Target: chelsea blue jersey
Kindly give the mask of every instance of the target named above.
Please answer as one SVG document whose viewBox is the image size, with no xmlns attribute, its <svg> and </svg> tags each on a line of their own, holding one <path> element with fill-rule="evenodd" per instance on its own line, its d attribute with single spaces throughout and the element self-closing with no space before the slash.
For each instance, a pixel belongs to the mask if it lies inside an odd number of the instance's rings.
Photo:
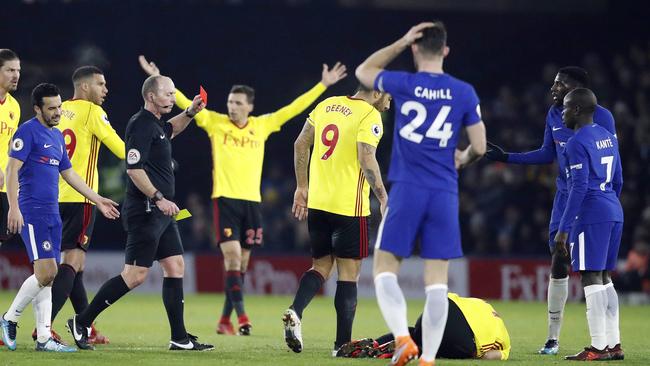
<svg viewBox="0 0 650 366">
<path fill-rule="evenodd" d="M 9 156 L 24 162 L 18 173 L 19 187 L 18 199 L 20 210 L 24 213 L 58 214 L 58 185 L 60 172 L 72 168 L 66 151 L 64 139 L 60 131 L 55 128 L 47 128 L 40 123 L 36 117 L 20 125 L 13 137 Z"/>
<path fill-rule="evenodd" d="M 568 232 L 575 219 L 582 224 L 592 224 L 608 222 L 623 222 L 623 211 L 618 197 L 621 191 L 623 182 L 622 175 L 622 169 L 617 140 L 615 136 L 599 125 L 592 123 L 581 128 L 567 141 L 562 158 L 568 183 L 569 194 L 566 207 L 560 223 L 559 231 Z"/>
<path fill-rule="evenodd" d="M 375 80 L 375 90 L 390 93 L 395 101 L 395 121 L 392 154 L 388 178 L 390 182 L 403 182 L 431 189 L 458 192 L 457 175 L 454 162 L 454 154 L 462 129 L 481 121 L 479 98 L 471 85 L 448 74 L 442 74 L 422 72 L 414 73 L 404 72 L 382 71 Z"/>
</svg>

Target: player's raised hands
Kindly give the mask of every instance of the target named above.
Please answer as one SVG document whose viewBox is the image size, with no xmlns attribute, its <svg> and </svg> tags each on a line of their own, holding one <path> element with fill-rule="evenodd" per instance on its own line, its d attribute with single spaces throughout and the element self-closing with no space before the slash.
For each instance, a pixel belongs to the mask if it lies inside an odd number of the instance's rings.
<svg viewBox="0 0 650 366">
<path fill-rule="evenodd" d="M 295 218 L 299 220 L 303 220 L 307 218 L 308 214 L 307 202 L 308 194 L 308 190 L 303 188 L 297 188 L 294 194 L 294 199 L 292 208 L 292 212 Z"/>
<path fill-rule="evenodd" d="M 156 76 L 160 75 L 160 71 L 159 69 L 153 61 L 149 62 L 145 57 L 144 55 L 139 55 L 138 60 L 142 69 L 150 76 Z"/>
<path fill-rule="evenodd" d="M 120 217 L 120 213 L 117 208 L 119 204 L 110 199 L 101 196 L 95 203 L 97 207 L 104 216 L 109 219 L 116 219 Z"/>
<path fill-rule="evenodd" d="M 347 76 L 346 70 L 347 72 L 346 66 L 339 62 L 337 62 L 330 70 L 327 64 L 323 64 L 322 76 L 321 83 L 328 87 L 336 83 Z"/>
<path fill-rule="evenodd" d="M 414 26 L 403 36 L 403 40 L 409 45 L 410 45 L 423 36 L 423 30 L 434 26 L 434 22 L 424 22 L 418 24 Z"/>
</svg>

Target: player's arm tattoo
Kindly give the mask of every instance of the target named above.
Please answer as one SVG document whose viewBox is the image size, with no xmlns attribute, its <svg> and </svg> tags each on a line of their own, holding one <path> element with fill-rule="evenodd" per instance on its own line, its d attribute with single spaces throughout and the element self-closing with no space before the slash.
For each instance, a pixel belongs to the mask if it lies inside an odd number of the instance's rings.
<svg viewBox="0 0 650 366">
<path fill-rule="evenodd" d="M 310 149 L 314 141 L 314 127 L 307 121 L 306 121 L 300 134 L 294 144 L 294 166 L 297 184 L 297 187 L 305 188 L 308 187 L 308 169 L 310 153 Z"/>
<path fill-rule="evenodd" d="M 387 199 L 387 193 L 385 188 L 383 182 L 379 166 L 375 155 L 376 151 L 376 147 L 365 143 L 359 142 L 358 145 L 358 158 L 364 175 L 376 197 L 381 201 Z"/>
</svg>

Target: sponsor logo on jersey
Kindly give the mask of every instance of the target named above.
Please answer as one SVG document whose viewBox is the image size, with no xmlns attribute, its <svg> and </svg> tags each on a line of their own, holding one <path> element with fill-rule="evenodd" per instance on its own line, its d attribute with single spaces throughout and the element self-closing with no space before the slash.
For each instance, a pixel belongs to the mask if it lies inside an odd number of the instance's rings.
<svg viewBox="0 0 650 366">
<path fill-rule="evenodd" d="M 130 149 L 127 154 L 127 163 L 130 164 L 135 164 L 139 162 L 141 158 L 141 156 L 140 152 L 136 149 L 132 148 L 134 149 Z"/>
</svg>

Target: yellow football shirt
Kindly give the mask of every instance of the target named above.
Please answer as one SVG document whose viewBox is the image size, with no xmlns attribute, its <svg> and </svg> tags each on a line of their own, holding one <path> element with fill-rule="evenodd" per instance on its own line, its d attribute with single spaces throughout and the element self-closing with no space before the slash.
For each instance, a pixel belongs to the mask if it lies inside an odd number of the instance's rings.
<svg viewBox="0 0 650 366">
<path fill-rule="evenodd" d="M 318 104 L 310 114 L 307 121 L 314 127 L 314 144 L 310 162 L 308 204 L 308 208 L 316 209 L 347 216 L 370 216 L 369 198 L 370 188 L 361 170 L 357 152 L 357 143 L 361 142 L 377 147 L 383 133 L 381 115 L 372 105 L 363 100 L 345 96 L 335 96 L 327 99 Z"/>
<path fill-rule="evenodd" d="M 265 143 L 270 134 L 279 131 L 283 124 L 302 112 L 318 98 L 326 89 L 325 85 L 319 83 L 311 89 L 296 99 L 290 104 L 275 112 L 259 116 L 249 116 L 247 123 L 244 127 L 240 128 L 229 119 L 228 115 L 205 109 L 196 115 L 196 124 L 207 132 L 211 143 L 213 166 L 212 170 L 213 182 L 212 198 L 225 197 L 257 202 L 261 201 L 260 189 Z M 176 96 L 176 104 L 179 108 L 184 109 L 191 105 L 191 101 L 177 89 Z"/>
<path fill-rule="evenodd" d="M 0 167 L 3 173 L 5 172 L 9 156 L 9 145 L 16 130 L 20 119 L 20 107 L 18 102 L 8 92 L 4 101 L 0 101 Z M 6 182 L 0 189 L 0 192 L 6 192 Z"/>
<path fill-rule="evenodd" d="M 103 108 L 87 100 L 73 99 L 63 102 L 62 107 L 62 114 L 58 128 L 63 134 L 66 145 L 66 149 L 74 170 L 84 181 L 90 187 L 96 192 L 98 191 L 98 171 L 97 166 L 100 144 L 102 143 L 108 147 L 114 155 L 121 159 L 125 159 L 125 146 L 123 141 L 112 127 Z M 91 203 L 60 177 L 59 182 L 59 202 L 70 202 Z"/>
<path fill-rule="evenodd" d="M 449 293 L 448 296 L 459 308 L 465 317 L 474 334 L 477 351 L 477 358 L 481 358 L 488 350 L 500 350 L 502 360 L 507 360 L 511 347 L 510 338 L 506 327 L 502 319 L 490 304 L 481 299 L 461 297 L 453 293 Z"/>
</svg>

